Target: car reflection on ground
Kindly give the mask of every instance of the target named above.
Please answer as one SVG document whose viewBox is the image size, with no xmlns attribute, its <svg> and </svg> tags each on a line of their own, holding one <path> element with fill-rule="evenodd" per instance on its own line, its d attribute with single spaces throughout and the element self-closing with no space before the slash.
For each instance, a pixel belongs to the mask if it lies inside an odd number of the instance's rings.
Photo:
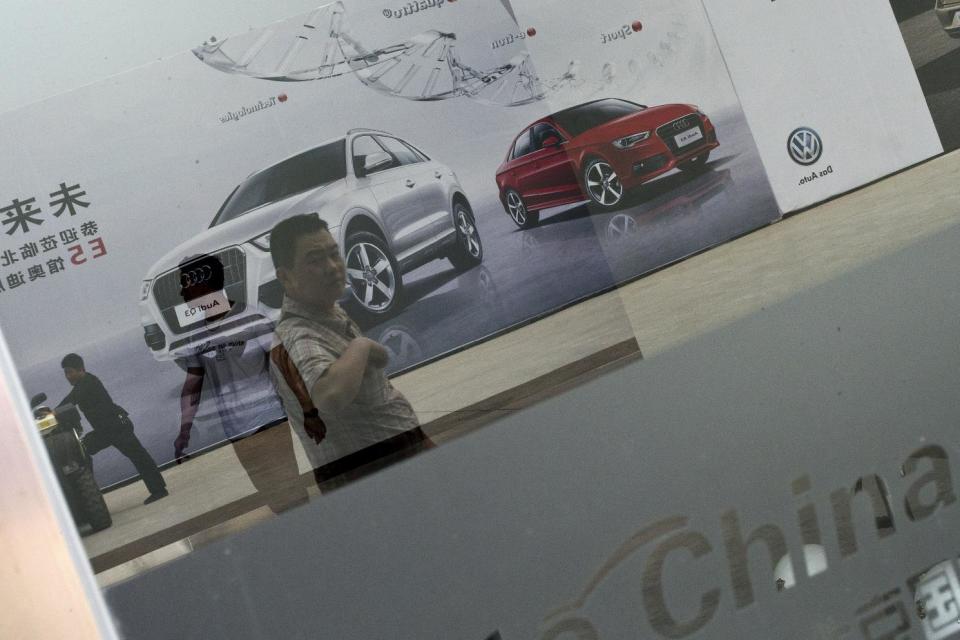
<svg viewBox="0 0 960 640">
<path fill-rule="evenodd" d="M 714 168 L 724 162 L 720 159 L 696 175 L 678 174 L 649 185 L 643 195 L 614 213 L 591 214 L 586 205 L 576 205 L 557 210 L 537 228 L 508 234 L 492 249 L 512 264 L 537 264 L 569 253 L 571 243 L 580 248 L 580 253 L 568 257 L 570 270 L 589 270 L 597 283 L 605 283 L 605 291 L 641 275 L 657 264 L 647 266 L 641 240 L 644 233 L 656 233 L 668 221 L 694 227 L 703 217 L 712 215 L 710 205 L 720 204 L 724 211 L 723 194 L 735 184 L 730 169 Z M 497 275 L 486 264 L 461 274 L 449 269 L 437 272 L 411 283 L 411 294 L 418 300 L 413 307 L 378 325 L 362 327 L 367 336 L 383 344 L 391 355 L 388 373 L 397 374 L 461 347 L 464 336 L 470 336 L 476 342 L 524 319 L 523 307 L 536 295 L 555 300 L 565 293 L 576 295 L 577 291 L 570 284 L 572 272 L 561 270 L 546 271 L 537 279 L 536 292 L 519 290 L 508 283 L 514 282 L 509 273 Z M 495 258 L 489 261 L 493 267 L 504 261 Z"/>
<path fill-rule="evenodd" d="M 636 208 L 609 216 L 601 236 L 607 246 L 618 246 L 631 240 L 641 229 L 640 219 L 680 213 L 684 215 L 697 215 L 706 202 L 721 195 L 734 182 L 730 170 L 708 171 L 679 187 L 661 202 L 659 198 L 653 202 L 651 207 Z M 686 178 L 683 174 L 676 178 Z"/>
<path fill-rule="evenodd" d="M 393 376 L 436 358 L 460 345 L 452 344 L 443 350 L 445 326 L 461 327 L 465 332 L 483 337 L 499 330 L 498 319 L 504 316 L 502 301 L 493 273 L 483 265 L 459 275 L 450 270 L 416 282 L 412 285 L 420 289 L 425 297 L 423 304 L 428 312 L 402 314 L 398 317 L 373 327 L 363 327 L 365 335 L 386 347 L 390 358 L 387 373 Z M 478 314 L 471 304 L 486 312 Z"/>
</svg>

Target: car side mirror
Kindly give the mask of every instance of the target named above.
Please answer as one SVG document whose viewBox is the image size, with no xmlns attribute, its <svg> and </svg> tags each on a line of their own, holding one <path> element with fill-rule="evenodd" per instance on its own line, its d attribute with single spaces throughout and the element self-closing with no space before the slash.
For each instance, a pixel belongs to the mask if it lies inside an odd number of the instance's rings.
<svg viewBox="0 0 960 640">
<path fill-rule="evenodd" d="M 41 404 L 47 400 L 47 395 L 43 392 L 32 397 L 30 401 L 30 407 L 34 408 Z"/>
<path fill-rule="evenodd" d="M 561 138 L 554 135 L 548 135 L 543 139 L 542 144 L 543 147 L 556 147 L 560 146 L 562 142 Z"/>
</svg>

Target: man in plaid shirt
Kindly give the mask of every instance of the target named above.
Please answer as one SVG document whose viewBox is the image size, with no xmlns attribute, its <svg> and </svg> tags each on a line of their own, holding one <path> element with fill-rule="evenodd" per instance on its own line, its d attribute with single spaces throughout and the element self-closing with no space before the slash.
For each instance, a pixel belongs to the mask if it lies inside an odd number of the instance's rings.
<svg viewBox="0 0 960 640">
<path fill-rule="evenodd" d="M 281 318 L 275 330 L 280 343 L 272 352 L 272 372 L 291 425 L 300 438 L 317 475 L 318 483 L 361 467 L 371 471 L 370 463 L 390 462 L 433 446 L 421 429 L 417 417 L 408 401 L 390 382 L 383 371 L 389 357 L 382 345 L 362 336 L 357 326 L 337 303 L 346 286 L 346 269 L 337 244 L 318 214 L 302 214 L 287 219 L 275 225 L 270 236 L 271 256 L 285 293 Z"/>
</svg>

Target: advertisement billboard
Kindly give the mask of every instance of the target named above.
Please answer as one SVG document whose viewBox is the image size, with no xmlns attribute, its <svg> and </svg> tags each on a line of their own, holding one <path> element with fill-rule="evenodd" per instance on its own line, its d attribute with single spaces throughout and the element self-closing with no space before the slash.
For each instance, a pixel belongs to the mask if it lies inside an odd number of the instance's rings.
<svg viewBox="0 0 960 640">
<path fill-rule="evenodd" d="M 861 186 L 943 152 L 940 141 L 887 0 L 864 0 L 855 6 L 830 0 L 757 2 L 750 0 L 703 0 L 781 209 L 786 212 L 797 210 Z"/>
<path fill-rule="evenodd" d="M 58 400 L 67 393 L 63 356 L 75 352 L 131 420 L 146 451 L 161 465 L 285 419 L 267 364 L 284 295 L 271 258 L 270 232 L 281 219 L 316 211 L 340 249 L 347 281 L 341 305 L 363 333 L 389 350 L 388 375 L 403 371 L 579 301 L 779 219 L 778 209 L 703 9 L 697 0 L 649 3 L 642 21 L 628 2 L 599 4 L 574 27 L 560 3 L 550 9 L 495 1 L 472 3 L 426 1 L 392 6 L 334 2 L 285 21 L 230 37 L 211 37 L 194 50 L 14 112 L 0 118 L 0 138 L 32 151 L 0 179 L 0 281 L 5 302 L 0 317 L 27 389 Z M 126 454 L 96 447 L 96 477 L 103 487 L 134 473 Z M 308 439 L 302 439 L 310 461 L 327 460 Z"/>
</svg>

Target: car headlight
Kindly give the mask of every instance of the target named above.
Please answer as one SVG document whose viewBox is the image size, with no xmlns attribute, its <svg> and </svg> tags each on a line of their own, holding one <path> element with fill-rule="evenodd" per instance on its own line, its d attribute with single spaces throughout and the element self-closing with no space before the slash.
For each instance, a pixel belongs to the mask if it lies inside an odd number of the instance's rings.
<svg viewBox="0 0 960 640">
<path fill-rule="evenodd" d="M 149 295 L 151 288 L 152 280 L 144 280 L 142 283 L 140 293 L 140 300 L 142 301 L 146 300 Z"/>
<path fill-rule="evenodd" d="M 255 238 L 250 241 L 253 245 L 262 250 L 268 252 L 270 251 L 270 231 Z"/>
<path fill-rule="evenodd" d="M 642 141 L 647 140 L 650 136 L 650 132 L 648 131 L 638 133 L 612 141 L 614 146 L 620 149 L 627 149 Z"/>
</svg>

